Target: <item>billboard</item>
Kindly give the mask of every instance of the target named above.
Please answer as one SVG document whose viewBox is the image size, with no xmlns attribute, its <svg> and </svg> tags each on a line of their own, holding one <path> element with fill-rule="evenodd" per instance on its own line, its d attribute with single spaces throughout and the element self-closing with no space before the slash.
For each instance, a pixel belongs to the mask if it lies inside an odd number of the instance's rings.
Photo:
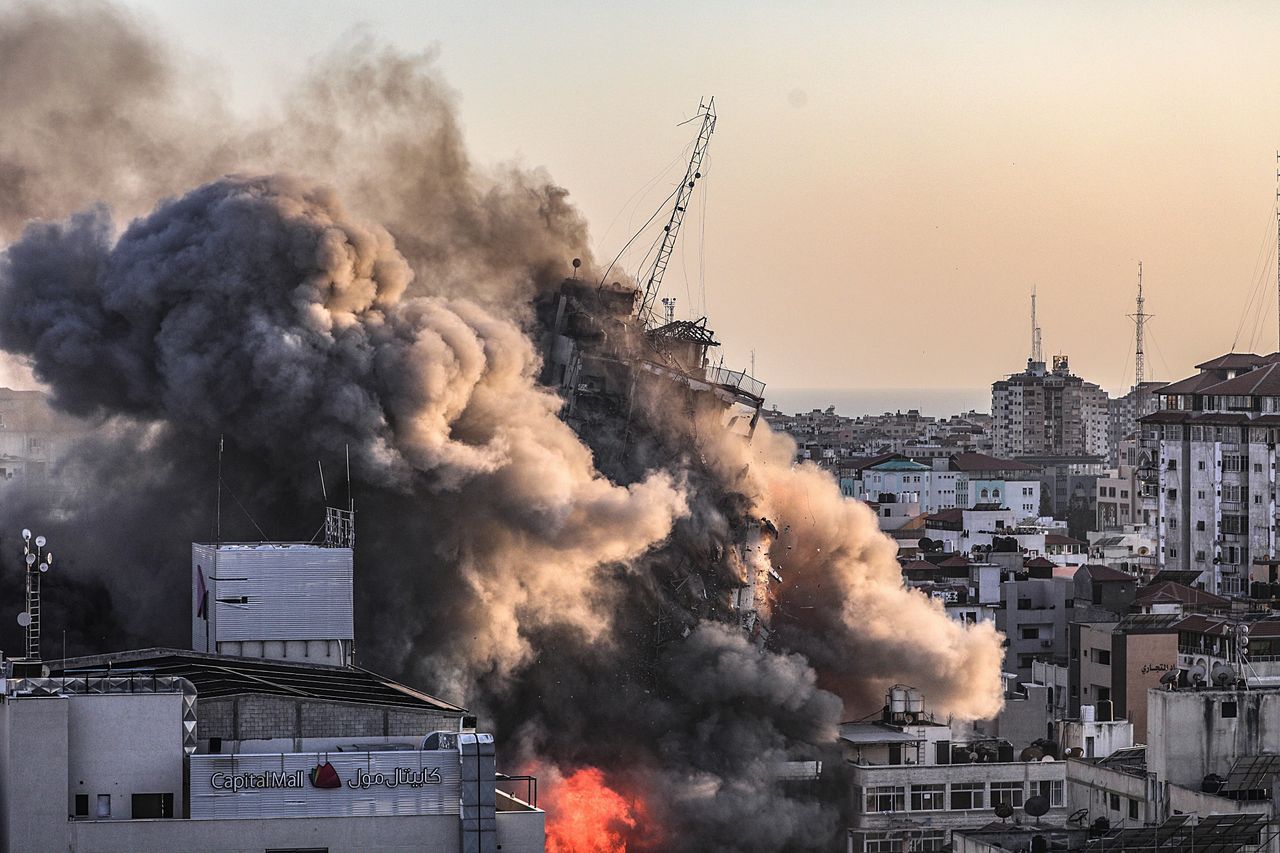
<svg viewBox="0 0 1280 853">
<path fill-rule="evenodd" d="M 384 751 L 217 755 L 190 755 L 190 815 L 191 819 L 399 815 L 458 815 L 460 795 L 460 756 L 458 750 L 388 750 Z"/>
</svg>

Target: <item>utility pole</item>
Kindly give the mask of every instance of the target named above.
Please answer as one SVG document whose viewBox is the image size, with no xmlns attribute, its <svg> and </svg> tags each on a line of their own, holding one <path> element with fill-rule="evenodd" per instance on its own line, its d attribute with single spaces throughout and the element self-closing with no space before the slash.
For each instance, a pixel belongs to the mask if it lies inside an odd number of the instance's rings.
<svg viewBox="0 0 1280 853">
<path fill-rule="evenodd" d="M 638 313 L 640 319 L 647 329 L 655 324 L 654 305 L 663 277 L 676 243 L 676 239 L 696 181 L 702 177 L 700 169 L 716 122 L 713 96 L 707 103 L 700 103 L 698 113 L 694 118 L 702 117 L 702 124 L 682 184 L 677 188 L 673 210 L 664 231 L 660 247 L 648 275 Z"/>
</svg>

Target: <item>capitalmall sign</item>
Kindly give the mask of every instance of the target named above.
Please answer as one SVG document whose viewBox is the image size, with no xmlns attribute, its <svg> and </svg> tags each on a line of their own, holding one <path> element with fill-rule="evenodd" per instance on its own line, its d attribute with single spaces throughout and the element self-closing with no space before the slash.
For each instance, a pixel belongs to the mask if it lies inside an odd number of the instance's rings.
<svg viewBox="0 0 1280 853">
<path fill-rule="evenodd" d="M 190 785 L 190 817 L 197 819 L 366 815 L 457 815 L 460 808 L 462 762 L 456 750 L 393 750 L 254 754 L 196 754 L 189 757 Z"/>
<path fill-rule="evenodd" d="M 237 792 L 244 790 L 303 788 L 307 777 L 316 788 L 340 788 L 342 783 L 332 765 L 328 763 L 319 766 L 308 775 L 300 771 L 290 772 L 236 773 L 215 772 L 210 778 L 211 787 L 218 790 Z M 415 788 L 430 784 L 439 785 L 442 781 L 439 768 L 416 769 L 404 767 L 396 767 L 389 770 L 370 773 L 362 768 L 357 768 L 353 777 L 345 782 L 350 789 L 368 789 L 372 787 L 396 788 L 402 785 Z"/>
</svg>

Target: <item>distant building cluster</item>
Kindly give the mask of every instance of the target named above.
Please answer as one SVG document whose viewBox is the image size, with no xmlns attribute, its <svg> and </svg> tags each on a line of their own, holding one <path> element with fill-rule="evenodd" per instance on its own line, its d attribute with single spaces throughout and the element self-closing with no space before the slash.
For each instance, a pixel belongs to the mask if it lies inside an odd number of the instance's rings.
<svg viewBox="0 0 1280 853">
<path fill-rule="evenodd" d="M 845 419 L 830 411 L 767 418 L 796 439 L 799 457 L 830 469 L 846 495 L 865 503 L 885 534 L 896 540 L 904 584 L 933 599 L 958 623 L 991 623 L 1005 636 L 1005 707 L 995 719 L 964 724 L 929 713 L 926 697 L 905 684 L 888 690 L 882 712 L 840 727 L 854 791 L 847 850 L 868 853 L 941 850 L 981 853 L 1050 851 L 1277 851 L 1280 757 L 1280 545 L 1277 541 L 1277 444 L 1280 440 L 1280 354 L 1230 353 L 1197 365 L 1195 375 L 1171 384 L 1144 381 L 1117 399 L 1070 372 L 1066 357 L 1029 361 L 1025 371 L 993 382 L 991 417 L 972 412 L 935 420 L 915 411 Z"/>
</svg>

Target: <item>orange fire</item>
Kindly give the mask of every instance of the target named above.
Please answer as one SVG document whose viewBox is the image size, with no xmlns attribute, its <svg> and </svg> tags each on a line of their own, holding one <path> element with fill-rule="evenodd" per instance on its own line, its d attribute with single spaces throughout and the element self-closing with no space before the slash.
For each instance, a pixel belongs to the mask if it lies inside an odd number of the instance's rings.
<svg viewBox="0 0 1280 853">
<path fill-rule="evenodd" d="M 645 818 L 643 804 L 637 799 L 627 797 L 605 784 L 602 772 L 591 766 L 576 771 L 559 782 L 550 793 L 551 807 L 548 811 L 546 838 L 546 853 L 627 853 L 627 838 Z"/>
</svg>

